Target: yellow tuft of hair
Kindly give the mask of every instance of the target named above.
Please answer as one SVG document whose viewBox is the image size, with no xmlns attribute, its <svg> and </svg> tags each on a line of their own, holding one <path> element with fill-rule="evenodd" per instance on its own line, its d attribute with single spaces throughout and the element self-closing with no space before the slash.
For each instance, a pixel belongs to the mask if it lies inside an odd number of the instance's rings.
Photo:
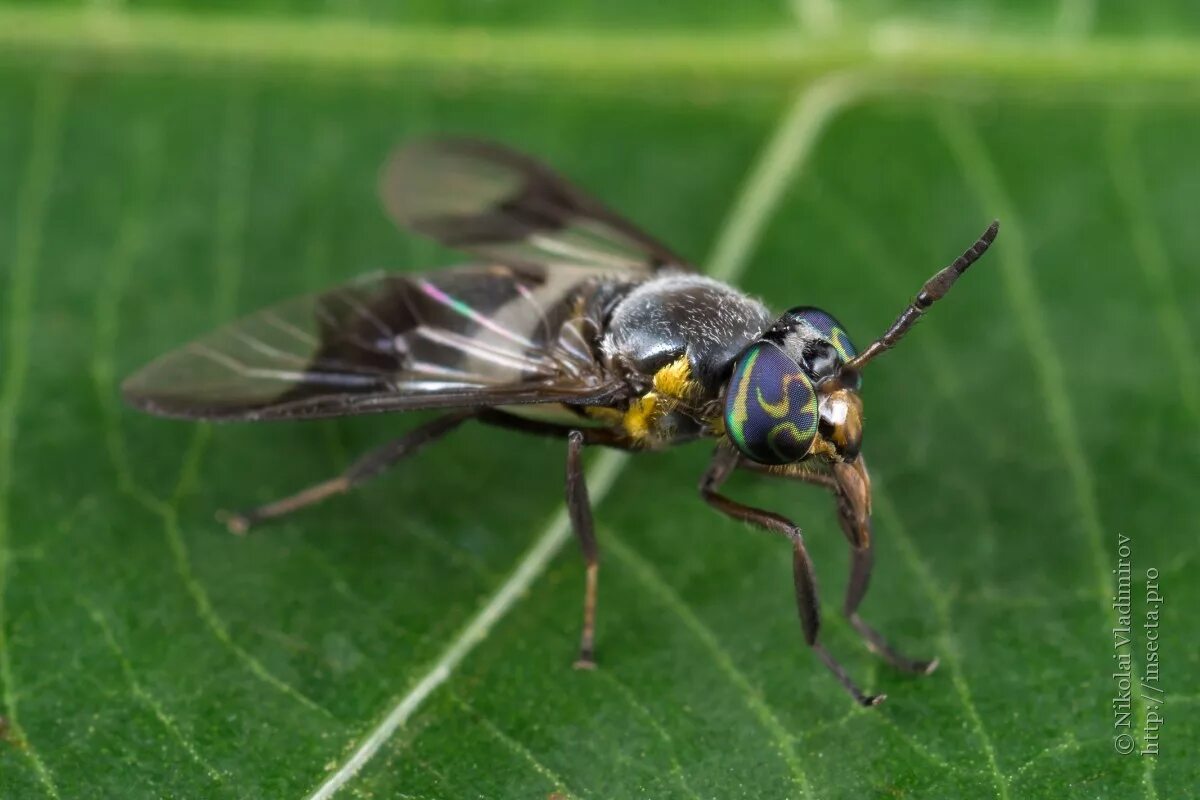
<svg viewBox="0 0 1200 800">
<path fill-rule="evenodd" d="M 623 424 L 624 412 L 616 408 L 604 406 L 582 406 L 584 413 L 591 419 L 608 426 L 617 426 Z"/>
<path fill-rule="evenodd" d="M 625 413 L 623 419 L 623 425 L 627 434 L 636 441 L 643 441 L 649 437 L 659 402 L 659 398 L 655 392 L 650 392 L 634 400 Z"/>
<path fill-rule="evenodd" d="M 693 396 L 699 388 L 698 384 L 691 380 L 689 359 L 684 355 L 658 370 L 655 374 L 653 380 L 653 385 L 655 392 L 664 397 L 680 400 L 685 400 Z"/>
</svg>

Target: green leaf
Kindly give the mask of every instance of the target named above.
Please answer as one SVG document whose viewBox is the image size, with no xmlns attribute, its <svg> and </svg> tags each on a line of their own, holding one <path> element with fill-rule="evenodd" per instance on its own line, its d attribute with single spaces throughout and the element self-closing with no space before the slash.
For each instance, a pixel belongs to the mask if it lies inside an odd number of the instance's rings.
<svg viewBox="0 0 1200 800">
<path fill-rule="evenodd" d="M 676 797 L 1185 797 L 1200 783 L 1195 750 L 1200 656 L 1194 626 L 1200 415 L 1200 227 L 1196 226 L 1200 16 L 1185 0 L 1150 4 L 877 2 L 555 4 L 516 0 L 502 3 L 190 4 L 0 6 L 0 449 L 0 796 L 7 797 Z M 334 474 L 358 453 L 412 426 L 401 416 L 303 424 L 210 427 L 141 417 L 119 406 L 117 382 L 143 362 L 234 315 L 377 268 L 427 269 L 455 257 L 393 231 L 374 200 L 375 171 L 394 142 L 432 132 L 487 135 L 541 156 L 679 250 L 779 307 L 810 303 L 833 311 L 861 344 L 882 331 L 926 277 L 963 250 L 994 216 L 1003 222 L 997 246 L 906 341 L 866 371 L 866 452 L 875 482 L 877 569 L 862 614 L 906 650 L 943 660 L 932 677 L 901 676 L 870 655 L 838 613 L 848 555 L 828 498 L 809 488 L 735 476 L 730 494 L 800 522 L 825 590 L 823 640 L 861 683 L 890 697 L 879 709 L 856 709 L 803 643 L 795 614 L 788 545 L 719 518 L 694 495 L 707 446 L 632 457 L 593 453 L 589 465 L 602 557 L 597 672 L 573 672 L 584 575 L 562 513 L 562 444 L 471 426 L 372 485 L 243 539 L 227 535 L 213 511 L 267 501 Z M 1146 570 L 1156 569 L 1165 601 L 1157 640 L 1164 708 L 1133 695 L 1131 725 L 1141 744 L 1150 712 L 1162 714 L 1161 759 L 1114 753 L 1114 578 L 1120 536 L 1130 537 L 1133 676 L 1147 675 Z"/>
</svg>

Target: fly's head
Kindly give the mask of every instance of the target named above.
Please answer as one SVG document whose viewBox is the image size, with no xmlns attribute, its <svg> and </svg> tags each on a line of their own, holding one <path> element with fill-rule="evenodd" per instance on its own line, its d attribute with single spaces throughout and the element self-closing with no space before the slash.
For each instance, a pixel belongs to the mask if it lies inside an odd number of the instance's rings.
<svg viewBox="0 0 1200 800">
<path fill-rule="evenodd" d="M 853 462 L 860 452 L 862 436 L 862 403 L 859 395 L 860 373 L 844 366 L 858 354 L 844 329 L 830 314 L 815 308 L 801 307 L 786 312 L 763 336 L 751 344 L 737 359 L 726 391 L 724 419 L 727 435 L 744 456 L 762 464 L 780 465 L 818 457 L 830 462 Z"/>
<path fill-rule="evenodd" d="M 724 421 L 727 435 L 743 455 L 762 464 L 787 464 L 817 456 L 832 464 L 855 462 L 860 451 L 862 435 L 862 404 L 859 395 L 861 368 L 899 342 L 937 301 L 944 297 L 960 276 L 988 250 L 998 234 L 999 222 L 994 220 L 977 241 L 952 263 L 931 277 L 886 331 L 859 354 L 840 324 L 830 314 L 812 307 L 797 307 L 783 314 L 774 325 L 739 355 L 726 388 Z"/>
</svg>

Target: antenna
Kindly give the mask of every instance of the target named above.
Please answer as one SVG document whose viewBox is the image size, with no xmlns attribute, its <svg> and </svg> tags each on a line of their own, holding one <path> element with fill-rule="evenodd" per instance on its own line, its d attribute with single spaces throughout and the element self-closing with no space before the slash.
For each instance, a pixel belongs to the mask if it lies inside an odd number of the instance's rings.
<svg viewBox="0 0 1200 800">
<path fill-rule="evenodd" d="M 894 346 L 935 302 L 946 295 L 956 280 L 976 261 L 986 252 L 996 237 L 1000 223 L 995 219 L 975 243 L 950 265 L 940 271 L 927 281 L 911 304 L 903 311 L 889 329 L 862 352 L 844 365 L 843 370 L 857 371 L 876 356 Z"/>
</svg>

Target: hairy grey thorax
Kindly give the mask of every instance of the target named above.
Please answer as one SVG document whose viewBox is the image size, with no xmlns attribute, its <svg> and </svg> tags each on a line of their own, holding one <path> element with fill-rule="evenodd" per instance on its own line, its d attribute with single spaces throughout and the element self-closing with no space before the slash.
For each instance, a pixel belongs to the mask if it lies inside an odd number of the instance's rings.
<svg viewBox="0 0 1200 800">
<path fill-rule="evenodd" d="M 616 305 L 601 344 L 604 354 L 647 376 L 686 353 L 694 379 L 700 381 L 710 394 L 715 393 L 728 374 L 733 361 L 744 348 L 762 334 L 772 323 L 772 315 L 762 303 L 715 279 L 692 274 L 672 274 L 656 278 L 636 287 Z"/>
</svg>

